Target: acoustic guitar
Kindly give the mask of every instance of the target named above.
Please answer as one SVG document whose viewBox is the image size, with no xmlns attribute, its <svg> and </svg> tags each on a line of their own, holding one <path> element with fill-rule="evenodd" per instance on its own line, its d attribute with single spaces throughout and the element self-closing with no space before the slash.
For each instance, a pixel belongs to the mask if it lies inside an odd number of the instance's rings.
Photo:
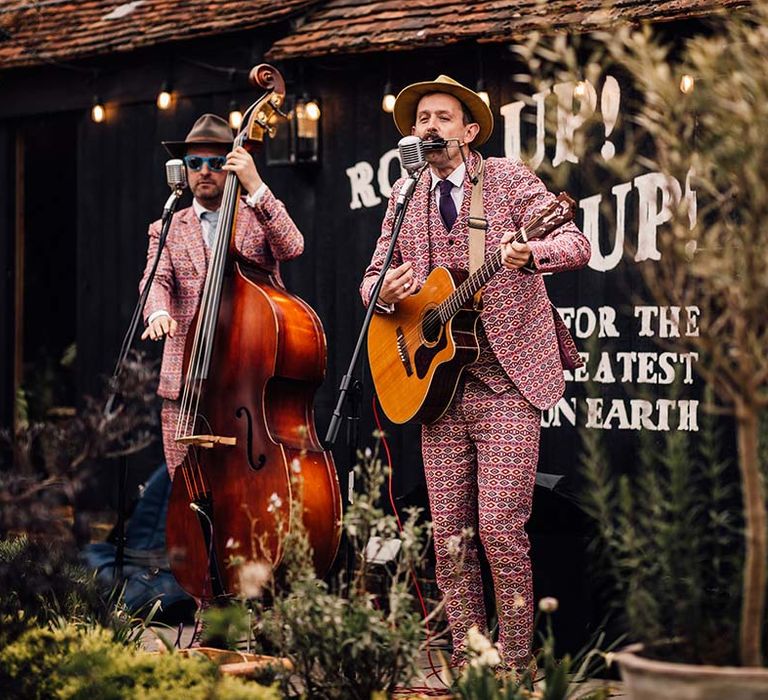
<svg viewBox="0 0 768 700">
<path fill-rule="evenodd" d="M 500 247 L 471 276 L 466 272 L 437 267 L 429 274 L 421 290 L 398 303 L 393 314 L 377 314 L 373 317 L 368 334 L 368 356 L 375 387 L 382 408 L 389 419 L 398 424 L 409 422 L 431 423 L 440 418 L 447 409 L 455 394 L 463 368 L 477 360 L 479 351 L 476 329 L 480 311 L 473 303 L 474 297 L 503 266 Z M 516 232 L 512 240 L 522 242 L 542 237 L 573 219 L 576 204 L 566 193 L 561 193 L 554 202 L 529 224 Z"/>
</svg>

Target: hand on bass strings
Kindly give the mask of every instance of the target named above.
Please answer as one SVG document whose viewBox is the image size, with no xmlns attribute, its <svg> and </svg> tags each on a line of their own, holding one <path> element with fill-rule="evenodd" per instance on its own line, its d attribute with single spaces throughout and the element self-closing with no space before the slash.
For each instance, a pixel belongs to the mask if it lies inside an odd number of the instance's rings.
<svg viewBox="0 0 768 700">
<path fill-rule="evenodd" d="M 379 300 L 385 304 L 391 304 L 401 301 L 411 294 L 416 292 L 417 288 L 411 262 L 406 262 L 398 267 L 388 270 L 385 275 L 384 280 L 379 296 Z"/>
<path fill-rule="evenodd" d="M 228 153 L 226 163 L 223 167 L 224 170 L 235 173 L 244 189 L 251 195 L 256 192 L 264 182 L 259 174 L 252 156 L 244 147 L 238 146 L 232 152 Z"/>
<path fill-rule="evenodd" d="M 142 341 L 148 338 L 156 341 L 160 340 L 165 336 L 173 337 L 177 327 L 177 322 L 168 315 L 164 314 L 154 319 L 145 329 L 141 336 Z"/>
</svg>

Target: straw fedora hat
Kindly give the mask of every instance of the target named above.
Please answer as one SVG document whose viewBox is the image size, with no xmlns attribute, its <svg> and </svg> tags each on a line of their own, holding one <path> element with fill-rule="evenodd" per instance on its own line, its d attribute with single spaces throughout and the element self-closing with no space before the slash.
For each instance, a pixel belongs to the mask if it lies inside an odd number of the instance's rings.
<svg viewBox="0 0 768 700">
<path fill-rule="evenodd" d="M 208 113 L 202 115 L 195 123 L 184 141 L 165 141 L 161 143 L 172 157 L 183 157 L 189 145 L 198 145 L 202 146 L 213 145 L 226 145 L 231 147 L 233 142 L 233 132 L 227 121 L 221 117 L 213 114 Z"/>
<path fill-rule="evenodd" d="M 478 134 L 472 143 L 473 146 L 479 146 L 487 141 L 493 130 L 493 115 L 490 109 L 477 93 L 468 88 L 446 75 L 439 75 L 434 81 L 420 82 L 406 86 L 397 96 L 393 112 L 395 123 L 400 133 L 405 136 L 410 135 L 415 122 L 416 110 L 419 100 L 425 95 L 433 93 L 447 93 L 457 98 L 469 111 L 473 119 L 480 127 Z"/>
</svg>

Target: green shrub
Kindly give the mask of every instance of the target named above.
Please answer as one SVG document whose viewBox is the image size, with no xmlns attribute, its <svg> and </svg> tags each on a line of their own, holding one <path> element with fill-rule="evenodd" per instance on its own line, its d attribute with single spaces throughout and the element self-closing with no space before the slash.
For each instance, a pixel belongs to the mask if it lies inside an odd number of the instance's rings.
<svg viewBox="0 0 768 700">
<path fill-rule="evenodd" d="M 0 540 L 0 647 L 10 643 L 28 629 L 36 625 L 43 625 L 60 617 L 68 618 L 77 617 L 107 621 L 109 614 L 106 604 L 101 600 L 91 572 L 80 566 L 71 550 L 63 543 L 54 546 L 22 536 Z"/>
<path fill-rule="evenodd" d="M 174 654 L 155 655 L 141 652 L 132 647 L 116 644 L 108 630 L 95 628 L 85 631 L 69 625 L 56 629 L 31 629 L 0 652 L 0 686 L 4 691 L 4 696 L 16 700 L 47 700 L 51 698 L 66 700 L 117 700 L 121 699 L 158 700 L 276 700 L 280 697 L 276 690 L 230 677 L 220 676 L 215 665 L 203 658 L 187 658 Z"/>
</svg>

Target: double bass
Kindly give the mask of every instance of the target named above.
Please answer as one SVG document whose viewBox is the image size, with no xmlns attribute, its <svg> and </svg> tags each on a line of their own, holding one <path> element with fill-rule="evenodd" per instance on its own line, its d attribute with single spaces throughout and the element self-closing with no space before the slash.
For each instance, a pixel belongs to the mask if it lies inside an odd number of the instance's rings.
<svg viewBox="0 0 768 700">
<path fill-rule="evenodd" d="M 333 456 L 321 446 L 314 424 L 313 397 L 326 372 L 326 339 L 321 323 L 311 306 L 286 290 L 278 279 L 240 255 L 234 247 L 236 214 L 241 201 L 240 182 L 231 171 L 226 178 L 217 230 L 199 308 L 184 349 L 184 378 L 175 440 L 188 447 L 186 457 L 174 474 L 166 524 L 166 541 L 172 573 L 189 594 L 201 600 L 219 599 L 239 593 L 238 571 L 229 561 L 263 560 L 278 568 L 283 555 L 282 544 L 296 523 L 292 521 L 298 482 L 302 485 L 303 520 L 319 577 L 325 574 L 337 554 L 341 530 L 341 498 Z M 266 91 L 245 113 L 243 126 L 232 144 L 252 151 L 273 133 L 285 95 L 285 84 L 278 70 L 263 63 L 251 70 L 250 81 Z"/>
</svg>

